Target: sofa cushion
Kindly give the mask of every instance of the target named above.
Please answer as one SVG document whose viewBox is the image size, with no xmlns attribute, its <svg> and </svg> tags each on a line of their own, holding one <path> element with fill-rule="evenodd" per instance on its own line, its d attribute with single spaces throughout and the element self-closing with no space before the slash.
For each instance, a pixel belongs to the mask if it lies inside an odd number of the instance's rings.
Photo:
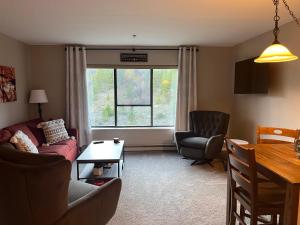
<svg viewBox="0 0 300 225">
<path fill-rule="evenodd" d="M 39 118 L 35 118 L 37 119 L 34 119 L 27 121 L 24 122 L 22 123 L 29 127 L 36 127 L 39 123 L 43 122 L 43 120 Z"/>
<path fill-rule="evenodd" d="M 77 148 L 70 147 L 69 145 L 61 144 L 53 144 L 55 145 L 45 146 L 40 146 L 38 149 L 41 154 L 51 154 L 51 155 L 55 154 L 64 156 L 66 160 L 73 161 L 76 159 L 78 152 L 77 153 Z"/>
<path fill-rule="evenodd" d="M 64 155 L 64 153 L 70 151 L 70 147 L 67 145 L 51 145 L 47 146 L 42 146 L 38 147 L 39 152 L 42 153 L 55 153 L 60 155 Z"/>
<path fill-rule="evenodd" d="M 13 136 L 17 131 L 21 130 L 19 131 L 21 131 L 28 136 L 28 137 L 32 142 L 35 146 L 39 146 L 39 142 L 38 141 L 34 135 L 31 131 L 24 123 L 19 123 L 21 124 L 17 124 L 6 128 L 8 130 L 12 133 Z"/>
<path fill-rule="evenodd" d="M 67 139 L 69 140 L 64 140 L 56 143 L 53 145 L 67 145 L 71 148 L 77 148 L 77 141 L 74 139 Z"/>
<path fill-rule="evenodd" d="M 180 144 L 183 146 L 195 148 L 205 149 L 206 145 L 208 141 L 208 138 L 198 137 L 190 137 L 188 138 L 184 138 L 181 142 Z"/>
<path fill-rule="evenodd" d="M 72 203 L 77 200 L 84 197 L 85 196 L 91 192 L 92 192 L 98 189 L 98 187 L 94 185 L 88 184 L 83 182 L 72 180 L 71 180 L 69 184 L 68 200 L 69 204 Z"/>
<path fill-rule="evenodd" d="M 193 147 L 188 147 L 182 146 L 180 149 L 180 154 L 188 158 L 195 159 L 205 159 L 205 149 L 203 149 L 197 148 L 197 149 Z"/>
<path fill-rule="evenodd" d="M 4 143 L 9 142 L 9 141 L 12 136 L 11 132 L 9 130 L 5 129 L 1 129 L 0 132 L 0 143 Z"/>
<path fill-rule="evenodd" d="M 44 135 L 43 130 L 42 128 L 38 128 L 37 125 L 42 122 L 44 121 L 41 119 L 34 119 L 32 120 L 31 120 L 27 122 L 25 122 L 25 123 L 34 135 L 36 138 L 39 144 L 39 146 L 43 144 L 44 143 L 46 143 L 46 139 Z"/>
<path fill-rule="evenodd" d="M 10 142 L 16 145 L 18 150 L 31 153 L 38 153 L 38 150 L 31 140 L 26 134 L 19 130 L 12 136 L 14 137 L 11 137 Z"/>
</svg>

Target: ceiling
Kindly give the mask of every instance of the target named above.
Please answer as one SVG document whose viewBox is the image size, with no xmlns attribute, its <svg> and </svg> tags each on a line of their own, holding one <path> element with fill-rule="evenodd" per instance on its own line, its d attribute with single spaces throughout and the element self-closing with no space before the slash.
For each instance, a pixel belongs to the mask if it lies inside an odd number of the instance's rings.
<svg viewBox="0 0 300 225">
<path fill-rule="evenodd" d="M 142 0 L 27 0 L 23 1 L 17 0 L 0 0 L 0 32 L 28 44 L 66 44 L 107 45 L 184 45 L 195 44 L 209 46 L 232 46 L 272 29 L 273 25 L 272 19 L 274 12 L 272 0 Z M 282 3 L 280 7 L 281 24 L 292 21 Z M 300 16 L 300 0 L 287 0 L 297 16 Z M 136 39 L 131 36 L 137 34 Z"/>
</svg>

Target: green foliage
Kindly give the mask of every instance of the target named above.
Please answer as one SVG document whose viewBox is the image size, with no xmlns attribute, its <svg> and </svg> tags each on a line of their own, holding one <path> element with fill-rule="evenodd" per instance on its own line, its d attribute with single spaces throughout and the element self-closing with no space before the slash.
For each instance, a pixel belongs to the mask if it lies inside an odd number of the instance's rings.
<svg viewBox="0 0 300 225">
<path fill-rule="evenodd" d="M 133 110 L 132 107 L 129 111 L 128 116 L 128 121 L 131 125 L 132 124 L 135 122 L 135 115 Z"/>
<path fill-rule="evenodd" d="M 109 119 L 114 116 L 114 112 L 113 108 L 109 105 L 105 105 L 105 106 L 102 112 L 102 117 L 104 122 L 109 122 Z"/>
</svg>

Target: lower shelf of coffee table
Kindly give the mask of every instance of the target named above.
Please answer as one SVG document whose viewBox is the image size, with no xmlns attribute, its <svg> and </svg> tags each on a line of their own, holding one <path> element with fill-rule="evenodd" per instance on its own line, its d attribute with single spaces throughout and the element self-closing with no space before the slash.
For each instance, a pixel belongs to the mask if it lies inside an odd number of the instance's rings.
<svg viewBox="0 0 300 225">
<path fill-rule="evenodd" d="M 87 163 L 85 164 L 79 164 L 80 174 L 80 180 L 92 179 L 103 178 L 111 178 L 118 177 L 118 168 L 117 163 L 112 164 L 110 168 L 104 168 L 103 173 L 103 175 L 99 176 L 94 176 L 93 173 L 94 163 Z M 122 170 L 123 160 L 120 160 L 120 176 L 122 176 Z"/>
</svg>

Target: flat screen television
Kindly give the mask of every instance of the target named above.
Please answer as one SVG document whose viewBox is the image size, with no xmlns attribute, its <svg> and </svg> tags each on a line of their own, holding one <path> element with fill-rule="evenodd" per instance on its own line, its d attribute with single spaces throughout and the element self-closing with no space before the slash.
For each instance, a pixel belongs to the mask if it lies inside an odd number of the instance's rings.
<svg viewBox="0 0 300 225">
<path fill-rule="evenodd" d="M 267 63 L 255 63 L 253 58 L 250 59 L 245 60 L 237 62 L 236 61 L 235 68 L 235 77 L 234 90 L 234 94 L 267 94 L 268 92 L 268 82 L 269 66 L 271 66 Z"/>
</svg>

